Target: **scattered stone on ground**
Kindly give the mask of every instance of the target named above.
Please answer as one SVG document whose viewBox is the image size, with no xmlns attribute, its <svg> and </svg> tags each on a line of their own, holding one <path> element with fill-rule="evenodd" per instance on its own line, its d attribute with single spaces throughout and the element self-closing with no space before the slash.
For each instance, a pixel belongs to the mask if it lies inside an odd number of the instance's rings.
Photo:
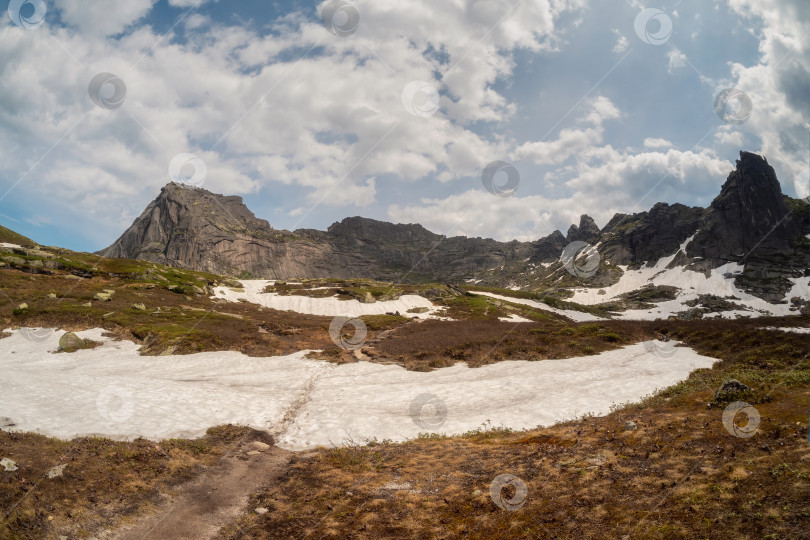
<svg viewBox="0 0 810 540">
<path fill-rule="evenodd" d="M 627 420 L 624 425 L 624 429 L 628 431 L 634 431 L 638 429 L 636 423 L 632 421 L 628 420 Z"/>
<path fill-rule="evenodd" d="M 66 468 L 67 464 L 61 464 L 50 469 L 46 474 L 47 478 L 52 479 L 57 478 L 62 476 L 65 468 Z"/>
<path fill-rule="evenodd" d="M 8 458 L 2 458 L 0 461 L 0 466 L 4 467 L 5 472 L 12 472 L 18 470 L 17 463 L 12 460 Z"/>
<path fill-rule="evenodd" d="M 141 303 L 133 303 L 131 307 L 136 310 L 144 311 L 147 309 L 146 308 L 145 304 Z"/>
<path fill-rule="evenodd" d="M 262 451 L 268 450 L 270 447 L 270 445 L 266 443 L 259 441 L 254 441 L 250 444 L 255 450 Z"/>
<path fill-rule="evenodd" d="M 59 350 L 69 352 L 77 350 L 86 346 L 86 342 L 76 334 L 72 332 L 67 332 L 61 336 L 59 340 Z"/>
</svg>

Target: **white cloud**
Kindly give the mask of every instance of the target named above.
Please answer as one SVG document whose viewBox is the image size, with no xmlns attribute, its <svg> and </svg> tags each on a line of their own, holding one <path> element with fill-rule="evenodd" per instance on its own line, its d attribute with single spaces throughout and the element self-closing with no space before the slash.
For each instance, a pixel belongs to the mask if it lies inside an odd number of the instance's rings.
<svg viewBox="0 0 810 540">
<path fill-rule="evenodd" d="M 448 236 L 463 236 L 489 238 L 505 241 L 515 239 L 526 241 L 534 240 L 543 235 L 539 231 L 550 231 L 566 222 L 571 223 L 570 213 L 561 219 L 557 214 L 567 206 L 564 201 L 549 200 L 539 196 L 500 198 L 482 190 L 469 190 L 463 193 L 442 199 L 422 199 L 418 204 L 409 206 L 391 205 L 388 209 L 388 219 L 400 223 L 419 223 L 434 232 Z"/>
<path fill-rule="evenodd" d="M 107 35 L 117 34 L 146 15 L 156 0 L 129 0 L 113 4 L 106 0 L 54 0 L 54 4 L 61 12 L 61 18 L 67 24 L 74 26 L 77 30 L 86 35 L 92 34 Z"/>
<path fill-rule="evenodd" d="M 720 187 L 733 167 L 731 162 L 717 158 L 711 151 L 685 152 L 671 149 L 666 152 L 624 153 L 605 145 L 582 153 L 576 165 L 574 178 L 567 182 L 571 194 L 563 198 L 551 199 L 534 195 L 521 197 L 519 187 L 517 196 L 505 199 L 496 197 L 483 190 L 472 190 L 442 199 L 424 199 L 418 204 L 388 206 L 388 218 L 398 222 L 418 222 L 440 234 L 490 237 L 501 240 L 535 240 L 557 229 L 565 232 L 571 223 L 578 223 L 580 215 L 587 213 L 602 227 L 617 213 L 631 213 L 647 210 L 656 202 L 684 202 L 684 193 L 706 205 L 719 193 Z"/>
<path fill-rule="evenodd" d="M 678 48 L 674 47 L 667 53 L 668 61 L 668 71 L 671 75 L 676 70 L 686 66 L 687 58 L 685 54 L 681 52 Z"/>
<path fill-rule="evenodd" d="M 514 160 L 527 160 L 537 164 L 559 164 L 595 145 L 602 143 L 604 132 L 603 123 L 607 120 L 619 118 L 621 113 L 611 100 L 602 95 L 590 100 L 588 110 L 578 123 L 589 127 L 581 128 L 567 128 L 562 130 L 556 140 L 548 141 L 527 142 L 516 149 L 510 157 Z"/>
<path fill-rule="evenodd" d="M 792 180 L 808 169 L 808 156 L 807 141 L 810 128 L 810 102 L 807 98 L 810 93 L 810 34 L 806 31 L 810 24 L 810 3 L 804 0 L 729 0 L 729 6 L 742 16 L 762 23 L 759 63 L 749 66 L 738 63 L 732 63 L 732 85 L 750 96 L 753 106 L 751 117 L 745 125 L 746 129 L 752 130 L 762 139 L 761 151 L 777 169 L 777 173 L 786 191 L 790 191 Z"/>
<path fill-rule="evenodd" d="M 646 148 L 669 148 L 673 146 L 671 142 L 665 139 L 661 138 L 645 138 L 642 145 Z"/>
<path fill-rule="evenodd" d="M 211 0 L 169 0 L 169 5 L 177 7 L 190 7 L 197 8 Z M 214 0 L 212 1 L 218 1 Z"/>
<path fill-rule="evenodd" d="M 618 29 L 613 31 L 618 34 L 618 38 L 612 50 L 614 53 L 619 54 L 624 53 L 629 47 L 629 41 L 627 37 L 618 33 Z"/>
<path fill-rule="evenodd" d="M 538 52 L 553 49 L 557 40 L 554 21 L 565 12 L 581 8 L 582 0 L 522 2 L 406 2 L 357 4 L 362 20 L 356 35 L 343 39 L 329 34 L 311 14 L 291 13 L 273 23 L 273 33 L 261 36 L 246 26 L 226 26 L 192 14 L 184 22 L 186 42 L 177 43 L 173 35 L 159 36 L 148 26 L 138 26 L 155 0 L 133 0 L 114 9 L 99 0 L 57 0 L 66 28 L 52 25 L 35 32 L 9 27 L 0 46 L 0 54 L 9 60 L 0 66 L 0 121 L 7 129 L 0 131 L 0 172 L 16 180 L 54 145 L 29 178 L 55 191 L 64 203 L 103 204 L 112 209 L 101 221 L 118 227 L 122 206 L 142 207 L 167 180 L 167 164 L 177 153 L 190 152 L 202 156 L 209 168 L 204 187 L 224 193 L 250 193 L 274 181 L 303 187 L 311 203 L 364 206 L 376 200 L 376 177 L 391 173 L 406 181 L 432 175 L 444 182 L 479 173 L 485 163 L 509 153 L 508 144 L 497 137 L 485 138 L 470 128 L 475 122 L 505 122 L 516 110 L 493 86 L 497 79 L 510 76 L 514 67 L 512 52 L 518 48 Z M 440 111 L 427 119 L 410 115 L 399 102 L 403 86 L 416 79 L 428 81 L 441 91 Z M 112 72 L 127 83 L 126 103 L 118 110 L 105 110 L 95 107 L 86 93 L 89 80 L 99 72 Z M 174 6 L 199 6 L 197 0 L 172 0 Z M 32 191 L 40 188 L 25 181 L 16 189 Z M 14 145 L 25 148 L 26 152 L 11 152 Z M 105 37 L 126 32 L 117 39 Z"/>
<path fill-rule="evenodd" d="M 719 128 L 715 133 L 715 139 L 718 144 L 728 145 L 742 149 L 745 141 L 743 133 L 738 130 L 734 130 L 727 126 Z"/>
</svg>

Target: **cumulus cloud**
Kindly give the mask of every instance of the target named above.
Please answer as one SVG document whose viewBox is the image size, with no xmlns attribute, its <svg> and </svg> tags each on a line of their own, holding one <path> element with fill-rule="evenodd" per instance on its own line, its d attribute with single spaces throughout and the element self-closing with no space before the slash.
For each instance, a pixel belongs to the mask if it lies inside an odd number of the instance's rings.
<svg viewBox="0 0 810 540">
<path fill-rule="evenodd" d="M 661 138 L 645 138 L 642 145 L 646 148 L 668 148 L 673 146 L 671 142 L 665 139 Z"/>
<path fill-rule="evenodd" d="M 674 47 L 667 53 L 668 63 L 668 72 L 673 74 L 676 70 L 686 66 L 687 58 L 685 54 L 681 52 L 678 48 Z"/>
<path fill-rule="evenodd" d="M 803 0 L 729 0 L 730 7 L 742 16 L 762 24 L 759 49 L 760 55 L 759 62 L 749 66 L 734 62 L 731 67 L 732 84 L 750 96 L 753 103 L 753 111 L 746 126 L 757 134 L 762 142 L 761 150 L 782 173 L 780 179 L 788 192 L 793 184 L 790 177 L 797 178 L 808 169 L 808 133 L 810 129 L 810 37 L 806 29 L 810 26 L 810 3 Z"/>
<path fill-rule="evenodd" d="M 617 35 L 617 40 L 612 50 L 614 53 L 619 54 L 624 53 L 628 49 L 630 44 L 628 38 L 620 33 L 618 29 L 613 29 L 613 33 Z"/>
<path fill-rule="evenodd" d="M 388 209 L 388 218 L 400 222 L 418 222 L 441 234 L 490 237 L 501 240 L 535 240 L 556 230 L 566 231 L 570 224 L 578 222 L 580 215 L 587 213 L 602 227 L 616 213 L 630 213 L 644 211 L 657 202 L 683 202 L 685 198 L 696 199 L 705 205 L 715 197 L 734 164 L 719 158 L 711 150 L 685 151 L 670 149 L 665 152 L 648 151 L 640 153 L 621 152 L 608 145 L 592 147 L 579 153 L 573 169 L 573 177 L 567 181 L 568 195 L 552 199 L 537 195 L 498 198 L 483 190 L 472 190 L 442 199 L 427 198 L 414 205 L 391 205 Z"/>
<path fill-rule="evenodd" d="M 133 0 L 112 9 L 102 1 L 57 0 L 56 5 L 64 26 L 54 24 L 31 32 L 9 26 L 0 45 L 0 54 L 11 60 L 0 66 L 0 121 L 9 128 L 0 133 L 0 168 L 7 177 L 18 178 L 33 166 L 36 186 L 23 182 L 19 189 L 51 189 L 66 201 L 115 205 L 144 204 L 167 179 L 168 162 L 179 152 L 192 152 L 204 159 L 209 169 L 204 187 L 224 193 L 250 193 L 274 182 L 303 187 L 311 204 L 364 206 L 376 201 L 376 177 L 390 173 L 406 181 L 431 175 L 444 182 L 479 173 L 482 165 L 509 150 L 499 137 L 485 137 L 471 127 L 482 122 L 502 122 L 514 115 L 515 106 L 493 87 L 494 82 L 513 73 L 513 50 L 548 51 L 556 46 L 555 22 L 563 13 L 582 8 L 582 0 L 560 0 L 438 3 L 419 1 L 358 4 L 362 21 L 355 35 L 343 39 L 326 32 L 315 13 L 291 12 L 271 24 L 272 33 L 259 33 L 246 26 L 225 25 L 194 13 L 166 36 L 157 35 L 150 26 L 138 25 L 152 8 L 155 0 Z M 87 94 L 89 81 L 99 72 L 114 73 L 127 84 L 124 106 L 111 111 L 94 106 Z M 415 116 L 402 106 L 402 88 L 415 79 L 427 82 L 439 95 L 438 108 L 429 116 Z M 201 0 L 170 0 L 173 7 L 198 7 Z M 174 39 L 181 28 L 187 30 L 183 40 Z M 10 152 L 13 147 L 25 147 L 27 152 Z"/>
<path fill-rule="evenodd" d="M 517 148 L 511 155 L 511 159 L 518 160 L 527 160 L 537 164 L 560 164 L 581 152 L 603 142 L 604 130 L 603 125 L 606 120 L 620 118 L 620 112 L 610 99 L 603 96 L 599 96 L 589 101 L 588 111 L 580 119 L 578 123 L 583 127 L 567 128 L 562 130 L 556 139 L 552 141 L 527 142 Z"/>
<path fill-rule="evenodd" d="M 54 4 L 61 13 L 61 18 L 63 22 L 74 27 L 80 32 L 87 35 L 91 34 L 108 35 L 117 34 L 146 15 L 152 7 L 156 0 L 130 0 L 113 4 L 104 0 L 54 0 Z"/>
</svg>

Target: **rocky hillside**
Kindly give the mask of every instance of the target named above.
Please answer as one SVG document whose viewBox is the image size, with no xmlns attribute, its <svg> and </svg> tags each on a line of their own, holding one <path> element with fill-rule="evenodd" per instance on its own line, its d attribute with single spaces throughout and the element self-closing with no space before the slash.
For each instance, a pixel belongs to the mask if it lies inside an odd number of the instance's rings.
<svg viewBox="0 0 810 540">
<path fill-rule="evenodd" d="M 780 300 L 790 286 L 789 278 L 804 276 L 810 266 L 808 202 L 783 196 L 773 169 L 763 157 L 743 151 L 716 199 L 706 209 L 659 202 L 646 212 L 616 215 L 600 230 L 591 217 L 583 215 L 578 225 L 572 225 L 564 236 L 559 230 L 534 242 L 500 242 L 490 239 L 441 236 L 417 224 L 394 224 L 358 217 L 347 218 L 323 231 L 304 229 L 292 232 L 274 229 L 267 221 L 256 218 L 239 197 L 217 195 L 198 188 L 170 183 L 112 246 L 98 253 L 111 257 L 133 258 L 194 269 L 256 278 L 357 277 L 404 282 L 432 281 L 467 282 L 532 290 L 581 286 L 605 286 L 616 282 L 623 273 L 622 267 L 637 268 L 655 264 L 660 258 L 677 254 L 670 264 L 705 272 L 731 262 L 745 265 L 745 270 L 737 278 L 739 284 L 758 296 L 773 301 Z M 601 261 L 600 272 L 584 280 L 567 274 L 559 258 L 565 246 L 577 240 L 597 246 Z M 678 249 L 691 238 L 682 252 Z"/>
</svg>

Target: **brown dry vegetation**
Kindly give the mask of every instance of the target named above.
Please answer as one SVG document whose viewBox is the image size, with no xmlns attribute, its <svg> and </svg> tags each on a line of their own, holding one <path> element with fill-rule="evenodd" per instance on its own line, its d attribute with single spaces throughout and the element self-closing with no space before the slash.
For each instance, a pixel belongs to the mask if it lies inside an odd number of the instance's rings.
<svg viewBox="0 0 810 540">
<path fill-rule="evenodd" d="M 409 369 L 422 371 L 449 366 L 462 360 L 472 367 L 477 367 L 506 359 L 538 360 L 545 359 L 555 359 L 594 354 L 623 346 L 638 340 L 638 336 L 630 326 L 617 332 L 601 324 L 573 324 L 555 320 L 543 323 L 513 323 L 487 320 L 444 321 L 429 320 L 418 324 L 406 325 L 391 333 L 388 338 L 377 343 L 371 343 L 362 350 L 374 361 L 397 363 Z"/>
<path fill-rule="evenodd" d="M 375 441 L 301 453 L 277 484 L 255 495 L 240 521 L 220 533 L 225 538 L 608 538 L 810 538 L 810 446 L 806 437 L 810 394 L 810 335 L 760 330 L 767 326 L 810 326 L 810 316 L 777 319 L 575 323 L 525 306 L 478 296 L 442 299 L 449 315 L 464 320 L 417 322 L 390 315 L 363 317 L 370 333 L 362 352 L 374 361 L 399 364 L 414 371 L 432 369 L 461 361 L 477 366 L 505 359 L 541 360 L 590 354 L 665 335 L 684 342 L 702 354 L 722 359 L 713 369 L 694 372 L 687 380 L 603 418 L 587 418 L 547 428 L 518 432 L 486 428 L 458 437 L 428 436 L 401 444 Z M 97 261 L 91 273 L 89 260 L 80 263 L 92 279 L 75 280 L 59 275 L 34 275 L 16 269 L 0 268 L 0 327 L 45 326 L 76 330 L 103 326 L 114 336 L 142 343 L 146 354 L 197 352 L 203 350 L 237 350 L 253 355 L 282 354 L 307 348 L 323 348 L 321 357 L 334 361 L 358 361 L 356 356 L 333 346 L 328 334 L 330 318 L 276 311 L 242 303 L 223 303 L 192 292 L 191 284 L 204 285 L 218 276 L 161 268 L 167 279 L 137 278 L 150 264 L 136 261 Z M 41 538 L 63 530 L 80 539 L 154 506 L 160 492 L 198 475 L 243 438 L 259 436 L 249 429 L 228 427 L 210 430 L 207 437 L 193 441 L 117 442 L 89 437 L 66 442 L 35 435 L 0 432 L 0 455 L 17 460 L 20 471 L 0 473 L 1 538 Z M 743 398 L 757 408 L 763 418 L 758 433 L 750 440 L 733 437 L 721 426 L 723 403 L 707 408 L 715 388 L 731 376 L 752 387 Z M 528 497 L 522 509 L 510 513 L 497 507 L 489 496 L 490 482 L 501 473 L 515 474 L 528 485 Z M 63 478 L 47 479 L 45 473 L 59 463 L 68 463 Z M 535 321 L 517 324 L 497 321 L 512 313 Z M 117 291 L 108 303 L 92 299 L 103 288 Z M 639 430 L 624 431 L 625 420 L 635 421 Z M 388 483 L 411 485 L 405 489 L 381 489 Z M 264 516 L 252 512 L 258 505 L 269 510 Z M 132 309 L 133 302 L 146 304 L 146 311 Z"/>
<path fill-rule="evenodd" d="M 755 330 L 749 322 L 706 321 L 698 323 L 678 323 L 665 329 L 702 353 L 723 359 L 714 368 L 693 373 L 689 379 L 653 397 L 602 418 L 587 418 L 543 429 L 512 433 L 507 430 L 482 430 L 459 437 L 426 437 L 398 445 L 386 442 L 363 446 L 350 443 L 301 455 L 279 484 L 256 495 L 250 507 L 268 507 L 268 514 L 245 513 L 237 529 L 222 531 L 222 538 L 589 538 L 807 538 L 810 533 L 810 451 L 807 426 L 810 395 L 810 338 L 803 335 Z M 715 389 L 729 376 L 753 386 L 749 398 L 761 415 L 759 430 L 751 439 L 733 437 L 722 426 L 722 407 L 707 408 Z M 528 496 L 522 509 L 512 512 L 500 509 L 489 496 L 490 482 L 503 472 L 515 475 L 527 483 Z M 624 430 L 627 420 L 637 423 L 638 430 Z M 406 489 L 384 489 L 392 483 Z"/>
<path fill-rule="evenodd" d="M 99 528 L 132 519 L 137 513 L 158 503 L 160 492 L 172 488 L 197 476 L 241 440 L 269 440 L 265 434 L 244 427 L 224 426 L 210 429 L 205 437 L 193 440 L 170 439 L 156 443 L 141 439 L 130 442 L 118 442 L 96 437 L 84 437 L 67 442 L 31 433 L 0 432 L 0 455 L 15 460 L 19 469 L 13 472 L 0 471 L 0 540 L 53 537 L 56 531 L 74 538 L 86 538 Z M 52 479 L 47 477 L 47 472 L 57 465 L 66 465 L 61 476 Z"/>
</svg>

